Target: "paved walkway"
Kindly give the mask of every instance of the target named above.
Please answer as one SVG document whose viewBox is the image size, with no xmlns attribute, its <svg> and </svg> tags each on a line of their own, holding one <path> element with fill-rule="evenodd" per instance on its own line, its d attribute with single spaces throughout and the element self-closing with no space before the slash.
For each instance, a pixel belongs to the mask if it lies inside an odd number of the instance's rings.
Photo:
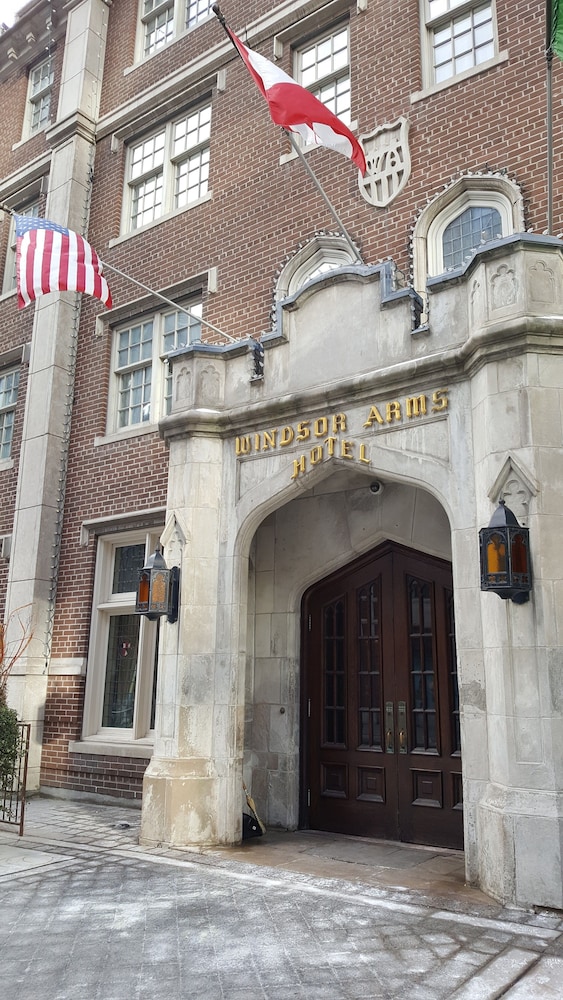
<svg viewBox="0 0 563 1000">
<path fill-rule="evenodd" d="M 307 832 L 295 834 L 272 832 L 241 847 L 200 852 L 143 848 L 138 845 L 139 812 L 135 809 L 37 797 L 28 804 L 24 838 L 0 828 L 0 944 L 3 1000 L 249 1000 L 461 1000 L 560 1000 L 563 996 L 563 913 L 504 910 L 486 896 L 463 885 L 462 857 L 458 853 L 385 844 Z"/>
</svg>

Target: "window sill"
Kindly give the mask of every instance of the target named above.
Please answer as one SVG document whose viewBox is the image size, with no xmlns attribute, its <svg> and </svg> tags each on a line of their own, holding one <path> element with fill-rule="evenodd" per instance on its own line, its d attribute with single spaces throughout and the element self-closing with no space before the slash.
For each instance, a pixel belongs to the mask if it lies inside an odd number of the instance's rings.
<svg viewBox="0 0 563 1000">
<path fill-rule="evenodd" d="M 0 459 L 0 472 L 7 471 L 13 469 L 14 465 L 14 460 L 10 458 L 8 459 Z"/>
<path fill-rule="evenodd" d="M 508 53 L 505 49 L 492 59 L 473 67 L 459 74 L 431 86 L 424 90 L 410 94 L 410 103 L 413 104 L 432 96 L 458 84 L 476 75 L 502 64 L 508 60 Z"/>
<path fill-rule="evenodd" d="M 68 748 L 68 753 L 107 756 L 111 756 L 141 758 L 150 759 L 153 753 L 153 747 L 152 743 L 138 741 L 134 741 L 129 743 L 114 743 L 101 739 L 94 738 L 78 741 L 69 741 Z"/>
<path fill-rule="evenodd" d="M 108 247 L 113 247 L 134 238 L 138 235 L 143 234 L 161 224 L 183 214 L 188 211 L 209 201 L 212 200 L 213 195 L 212 191 L 208 191 L 206 195 L 189 203 L 181 208 L 163 215 L 151 222 L 121 235 L 108 241 Z"/>
<path fill-rule="evenodd" d="M 124 429 L 118 432 L 111 432 L 103 436 L 98 436 L 94 438 L 94 447 L 97 447 L 118 442 L 123 441 L 153 433 L 159 433 L 159 425 L 156 423 L 151 423 Z"/>
</svg>

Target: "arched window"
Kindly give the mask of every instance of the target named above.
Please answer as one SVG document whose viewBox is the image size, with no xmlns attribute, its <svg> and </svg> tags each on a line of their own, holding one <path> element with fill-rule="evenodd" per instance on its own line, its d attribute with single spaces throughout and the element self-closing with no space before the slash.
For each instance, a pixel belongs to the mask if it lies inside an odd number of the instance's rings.
<svg viewBox="0 0 563 1000">
<path fill-rule="evenodd" d="M 357 262 L 353 257 L 349 246 L 344 237 L 337 235 L 320 235 L 314 237 L 308 244 L 300 249 L 285 265 L 280 274 L 276 285 L 275 298 L 279 301 L 295 293 L 312 279 L 332 270 Z"/>
<path fill-rule="evenodd" d="M 493 240 L 511 235 L 524 230 L 523 201 L 520 189 L 514 182 L 500 175 L 473 175 L 459 178 L 430 202 L 420 214 L 413 231 L 414 288 L 426 300 L 426 283 L 429 276 L 437 276 L 462 266 L 479 246 Z"/>
<path fill-rule="evenodd" d="M 495 207 L 479 206 L 474 206 L 464 210 L 458 217 L 448 224 L 442 236 L 442 254 L 444 271 L 460 267 L 476 248 L 487 242 L 502 237 L 503 223 L 499 212 Z"/>
</svg>

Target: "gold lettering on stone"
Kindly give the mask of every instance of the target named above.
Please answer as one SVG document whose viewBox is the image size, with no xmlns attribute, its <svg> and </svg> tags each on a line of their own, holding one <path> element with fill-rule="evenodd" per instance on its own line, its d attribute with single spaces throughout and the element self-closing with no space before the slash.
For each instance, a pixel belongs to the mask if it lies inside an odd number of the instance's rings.
<svg viewBox="0 0 563 1000">
<path fill-rule="evenodd" d="M 395 400 L 386 404 L 386 422 L 390 424 L 394 420 L 398 421 L 402 420 L 401 405 L 399 401 Z"/>
<path fill-rule="evenodd" d="M 363 425 L 365 427 L 369 427 L 375 422 L 383 426 L 384 420 L 378 408 L 374 404 L 370 409 L 367 420 Z"/>
<path fill-rule="evenodd" d="M 426 395 L 422 394 L 415 397 L 407 397 L 405 402 L 406 410 L 407 418 L 418 417 L 427 413 L 426 402 Z"/>
<path fill-rule="evenodd" d="M 294 431 L 292 427 L 288 425 L 283 428 L 282 429 L 279 442 L 281 447 L 284 447 L 288 445 L 293 442 L 294 436 Z"/>
<path fill-rule="evenodd" d="M 448 408 L 448 389 L 435 390 L 432 395 L 432 401 L 434 405 L 432 407 L 432 412 L 439 412 Z"/>
<path fill-rule="evenodd" d="M 270 431 L 265 431 L 263 434 L 263 441 L 262 450 L 269 450 L 270 448 L 275 449 L 276 447 L 276 442 L 277 428 Z"/>
</svg>

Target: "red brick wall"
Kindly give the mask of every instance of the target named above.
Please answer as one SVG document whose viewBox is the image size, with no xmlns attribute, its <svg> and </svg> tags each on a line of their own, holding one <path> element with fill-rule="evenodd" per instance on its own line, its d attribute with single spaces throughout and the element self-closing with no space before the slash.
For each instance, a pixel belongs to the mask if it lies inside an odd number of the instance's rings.
<svg viewBox="0 0 563 1000">
<path fill-rule="evenodd" d="M 68 753 L 68 741 L 80 738 L 81 717 L 84 689 L 84 678 L 72 676 L 54 676 L 49 678 L 44 730 L 41 772 L 41 787 L 52 787 L 93 794 L 107 795 L 121 798 L 140 799 L 142 792 L 142 779 L 148 760 L 135 758 Z"/>
</svg>

